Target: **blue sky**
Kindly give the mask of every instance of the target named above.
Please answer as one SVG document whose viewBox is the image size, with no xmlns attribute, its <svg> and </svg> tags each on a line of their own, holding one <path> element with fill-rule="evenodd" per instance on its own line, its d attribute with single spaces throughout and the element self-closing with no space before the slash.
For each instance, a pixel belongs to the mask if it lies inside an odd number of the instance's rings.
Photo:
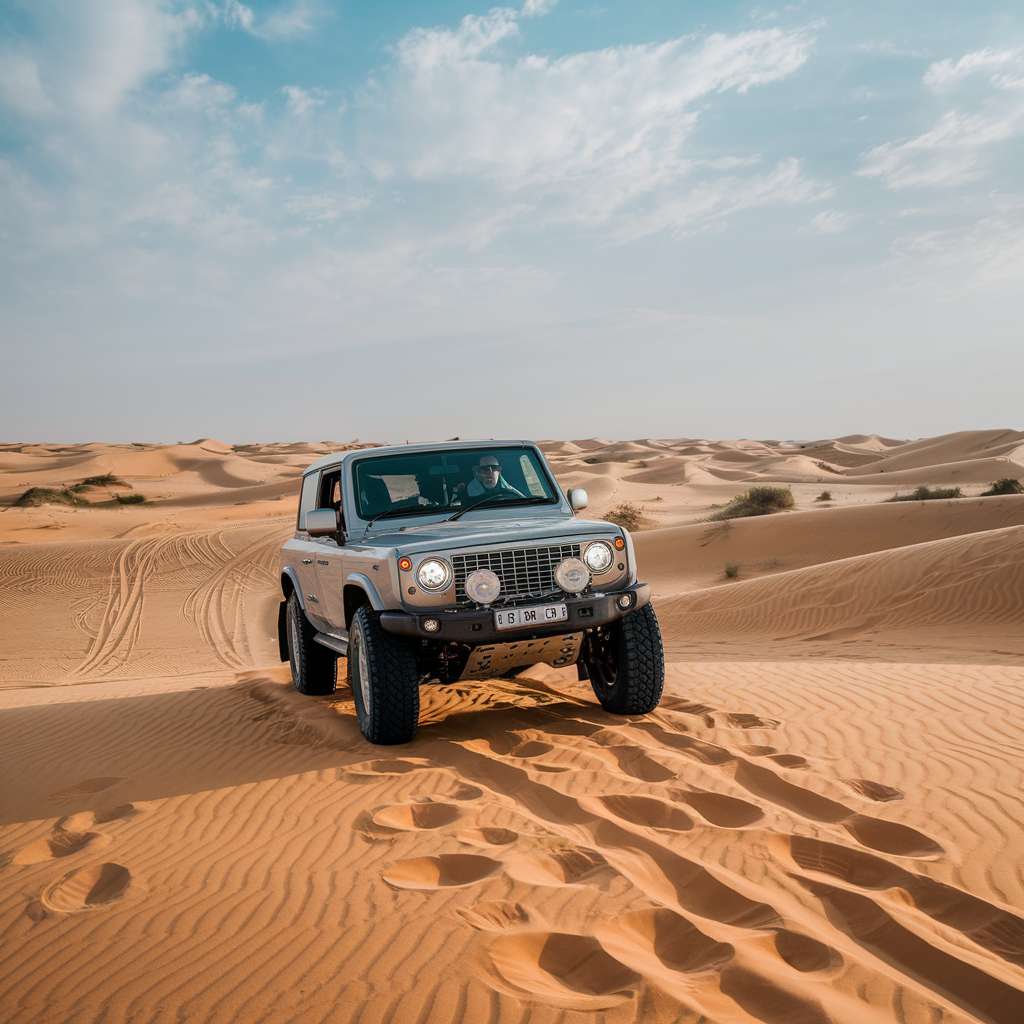
<svg viewBox="0 0 1024 1024">
<path fill-rule="evenodd" d="M 522 4 L 201 0 L 8 0 L 0 4 L 0 298 L 5 372 L 0 378 L 0 438 L 51 440 L 426 438 L 456 435 L 809 437 L 867 430 L 902 436 L 1020 423 L 1024 349 L 1021 327 L 1024 239 L 1024 13 L 1013 3 L 635 3 L 528 0 Z"/>
</svg>

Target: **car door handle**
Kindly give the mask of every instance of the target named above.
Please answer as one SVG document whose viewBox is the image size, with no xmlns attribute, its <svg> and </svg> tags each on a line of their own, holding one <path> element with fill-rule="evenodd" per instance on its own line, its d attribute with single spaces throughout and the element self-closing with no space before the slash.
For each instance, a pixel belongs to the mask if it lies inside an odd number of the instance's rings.
<svg viewBox="0 0 1024 1024">
<path fill-rule="evenodd" d="M 311 565 L 314 561 L 310 558 L 303 558 L 302 560 L 302 564 L 305 565 Z"/>
</svg>

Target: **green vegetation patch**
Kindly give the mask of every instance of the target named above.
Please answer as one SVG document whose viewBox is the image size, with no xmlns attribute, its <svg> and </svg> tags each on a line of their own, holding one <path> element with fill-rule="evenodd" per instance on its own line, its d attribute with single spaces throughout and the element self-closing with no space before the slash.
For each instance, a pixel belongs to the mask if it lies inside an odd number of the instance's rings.
<svg viewBox="0 0 1024 1024">
<path fill-rule="evenodd" d="M 17 507 L 35 507 L 47 505 L 85 506 L 89 504 L 86 500 L 80 497 L 70 488 L 55 489 L 40 487 L 33 487 L 22 494 L 14 503 Z"/>
<path fill-rule="evenodd" d="M 795 502 L 791 490 L 787 487 L 756 486 L 735 497 L 724 507 L 716 511 L 709 517 L 712 522 L 745 517 L 766 515 L 794 508 Z"/>
<path fill-rule="evenodd" d="M 960 498 L 963 496 L 960 487 L 948 488 L 931 488 L 923 485 L 916 488 L 912 493 L 902 495 L 898 493 L 886 500 L 889 502 L 939 500 Z"/>
<path fill-rule="evenodd" d="M 86 488 L 92 487 L 129 486 L 124 480 L 112 473 L 106 473 L 88 477 L 75 486 Z"/>
<path fill-rule="evenodd" d="M 994 481 L 989 489 L 982 492 L 982 496 L 1017 495 L 1024 494 L 1024 486 L 1019 479 L 1013 478 L 1003 478 Z"/>
<path fill-rule="evenodd" d="M 623 503 L 608 511 L 604 518 L 609 521 L 630 531 L 638 529 L 641 523 L 642 513 L 639 507 L 630 503 Z"/>
</svg>

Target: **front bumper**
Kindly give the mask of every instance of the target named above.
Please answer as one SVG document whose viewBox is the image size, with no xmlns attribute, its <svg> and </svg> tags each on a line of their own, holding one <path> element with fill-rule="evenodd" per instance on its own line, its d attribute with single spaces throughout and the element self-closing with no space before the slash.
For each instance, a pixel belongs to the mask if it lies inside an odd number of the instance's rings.
<svg viewBox="0 0 1024 1024">
<path fill-rule="evenodd" d="M 425 639 L 458 642 L 474 645 L 573 633 L 613 622 L 648 603 L 650 599 L 650 586 L 644 583 L 639 583 L 613 592 L 602 592 L 564 599 L 568 613 L 568 620 L 542 626 L 532 625 L 516 628 L 499 630 L 495 628 L 493 608 L 480 608 L 416 612 L 386 611 L 380 614 L 380 626 L 389 633 Z M 425 619 L 435 619 L 441 624 L 438 630 L 429 632 L 422 627 Z M 618 601 L 625 594 L 632 598 L 628 607 L 620 607 Z"/>
</svg>

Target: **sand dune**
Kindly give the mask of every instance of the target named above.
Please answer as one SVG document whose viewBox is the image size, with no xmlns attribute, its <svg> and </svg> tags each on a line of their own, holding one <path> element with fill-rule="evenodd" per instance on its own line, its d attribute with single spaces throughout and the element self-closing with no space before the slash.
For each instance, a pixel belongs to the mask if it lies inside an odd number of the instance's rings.
<svg viewBox="0 0 1024 1024">
<path fill-rule="evenodd" d="M 0 1019 L 6 1022 L 209 1022 L 322 1020 L 771 1024 L 1024 1021 L 1024 880 L 1021 875 L 1024 774 L 1024 496 L 885 504 L 896 489 L 957 483 L 975 494 L 995 476 L 1022 476 L 1022 433 L 979 430 L 909 443 L 869 434 L 805 442 L 657 439 L 545 443 L 561 484 L 587 486 L 594 511 L 633 502 L 651 527 L 634 535 L 643 576 L 653 582 L 669 660 L 664 702 L 652 716 L 623 719 L 604 713 L 574 671 L 535 666 L 514 679 L 423 688 L 420 737 L 406 748 L 372 748 L 359 735 L 351 692 L 313 700 L 294 693 L 276 656 L 276 550 L 292 527 L 298 474 L 325 444 L 0 445 L 0 497 L 114 471 L 151 503 L 117 508 L 97 493 L 94 507 L 5 508 L 0 515 L 0 772 L 6 781 L 0 806 Z M 708 524 L 710 509 L 762 481 L 792 486 L 796 512 Z"/>
</svg>

